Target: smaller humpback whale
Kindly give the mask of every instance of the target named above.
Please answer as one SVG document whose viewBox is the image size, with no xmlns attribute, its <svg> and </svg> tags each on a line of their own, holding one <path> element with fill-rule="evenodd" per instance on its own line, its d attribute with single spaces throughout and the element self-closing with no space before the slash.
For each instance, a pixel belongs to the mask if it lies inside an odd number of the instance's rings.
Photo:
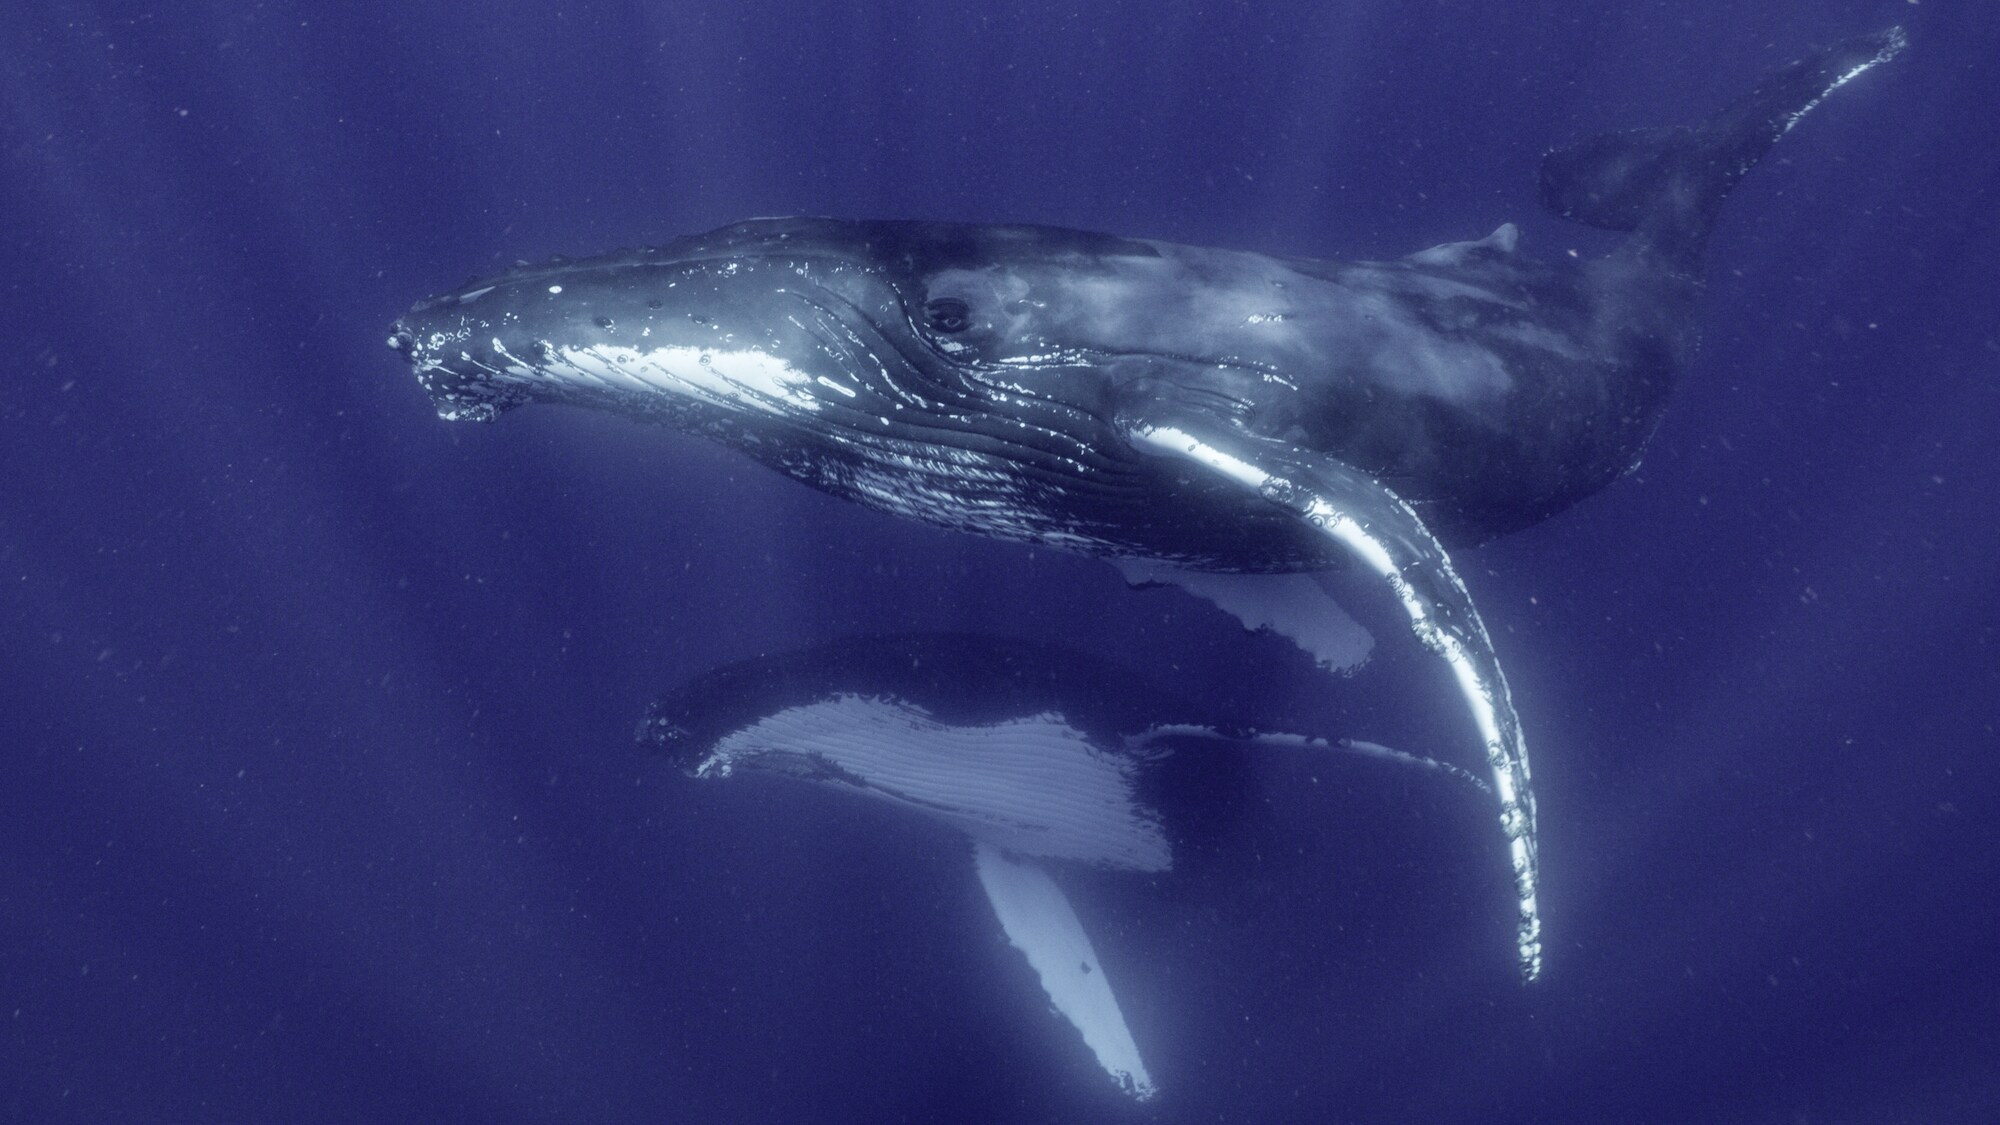
<svg viewBox="0 0 2000 1125">
<path fill-rule="evenodd" d="M 1070 650 L 1024 642 L 950 633 L 855 639 L 734 664 L 706 674 L 656 700 L 639 729 L 639 738 L 693 778 L 780 777 L 890 804 L 956 829 L 971 840 L 976 874 L 1009 942 L 1025 957 L 1057 1012 L 1075 1027 L 1101 1067 L 1130 1095 L 1145 1101 L 1157 1092 L 1113 992 L 1112 979 L 1051 867 L 1070 864 L 1124 872 L 1159 873 L 1173 868 L 1175 830 L 1159 805 L 1159 773 L 1181 747 L 1213 753 L 1217 743 L 1386 758 L 1484 789 L 1484 783 L 1462 770 L 1366 742 L 1265 733 L 1239 722 L 1215 722 L 1119 669 Z"/>
<path fill-rule="evenodd" d="M 1562 217 L 1628 235 L 1604 257 L 1539 262 L 1521 252 L 1515 227 L 1388 261 L 1307 260 L 1033 226 L 799 218 L 751 220 L 659 247 L 521 268 L 417 304 L 389 335 L 444 418 L 486 420 L 527 403 L 577 403 L 709 437 L 830 494 L 931 524 L 1142 564 L 1198 572 L 1277 575 L 1352 564 L 1387 587 L 1414 638 L 1445 661 L 1478 733 L 1510 851 L 1518 903 L 1517 948 L 1528 979 L 1541 969 L 1536 817 L 1525 739 L 1490 636 L 1446 551 L 1535 524 L 1596 492 L 1633 467 L 1695 345 L 1702 255 L 1719 206 L 1747 171 L 1826 94 L 1903 49 L 1901 31 L 1840 41 L 1779 70 L 1700 125 L 1608 134 L 1550 154 L 1541 168 L 1541 200 Z"/>
</svg>

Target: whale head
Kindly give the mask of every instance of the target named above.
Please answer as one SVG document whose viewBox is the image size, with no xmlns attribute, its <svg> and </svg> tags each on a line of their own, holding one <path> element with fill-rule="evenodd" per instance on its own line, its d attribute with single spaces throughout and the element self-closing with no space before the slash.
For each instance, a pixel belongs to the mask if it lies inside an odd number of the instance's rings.
<svg viewBox="0 0 2000 1125">
<path fill-rule="evenodd" d="M 1188 297 L 1165 309 L 1155 307 L 1170 285 L 1156 244 L 1055 228 L 796 218 L 752 220 L 655 248 L 521 268 L 420 303 L 396 323 L 389 338 L 445 418 L 489 421 L 514 407 L 567 402 L 712 438 L 820 489 L 894 514 L 964 530 L 1085 550 L 1165 556 L 1187 545 L 1186 521 L 1152 520 L 1134 499 L 1168 485 L 1117 425 L 1121 404 L 1162 384 L 1201 385 L 1208 399 L 1226 399 L 1211 361 L 1184 354 L 1185 344 L 1145 345 L 1161 321 L 1184 316 Z M 1238 525 L 1223 544 L 1242 541 Z"/>
<path fill-rule="evenodd" d="M 446 418 L 485 420 L 530 402 L 576 402 L 699 427 L 732 416 L 765 424 L 774 419 L 867 431 L 868 417 L 963 415 L 1008 392 L 1040 394 L 1078 408 L 1094 405 L 1083 362 L 1102 347 L 1072 301 L 1058 301 L 1049 279 L 1094 263 L 1107 275 L 1117 259 L 1158 255 L 1147 243 L 1048 228 L 790 218 L 747 221 L 660 247 L 520 268 L 419 303 L 394 325 L 389 343 L 411 361 L 420 382 Z M 1022 378 L 1058 366 L 1068 379 Z"/>
</svg>

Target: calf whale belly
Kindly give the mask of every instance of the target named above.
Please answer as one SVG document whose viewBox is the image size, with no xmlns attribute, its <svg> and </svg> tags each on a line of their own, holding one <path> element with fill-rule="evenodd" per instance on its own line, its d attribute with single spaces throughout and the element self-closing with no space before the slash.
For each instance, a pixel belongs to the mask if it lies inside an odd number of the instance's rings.
<svg viewBox="0 0 2000 1125">
<path fill-rule="evenodd" d="M 1540 970 L 1536 820 L 1524 737 L 1489 635 L 1446 550 L 1530 525 L 1597 491 L 1634 464 L 1693 345 L 1702 252 L 1718 208 L 1746 171 L 1829 92 L 1902 49 L 1900 30 L 1838 42 L 1780 70 L 1700 125 L 1605 135 L 1548 156 L 1539 188 L 1557 214 L 1628 236 L 1602 259 L 1537 263 L 1522 253 L 1512 229 L 1388 262 L 1347 263 L 1283 258 L 1040 227 L 818 219 L 753 220 L 658 248 L 521 269 L 418 304 L 390 334 L 444 417 L 488 420 L 527 402 L 569 402 L 657 422 L 724 442 L 803 482 L 885 512 L 981 534 L 1196 570 L 1261 573 L 1313 570 L 1344 562 L 1380 579 L 1413 636 L 1444 660 L 1478 732 L 1510 847 L 1519 903 L 1518 954 L 1529 978 Z"/>
</svg>

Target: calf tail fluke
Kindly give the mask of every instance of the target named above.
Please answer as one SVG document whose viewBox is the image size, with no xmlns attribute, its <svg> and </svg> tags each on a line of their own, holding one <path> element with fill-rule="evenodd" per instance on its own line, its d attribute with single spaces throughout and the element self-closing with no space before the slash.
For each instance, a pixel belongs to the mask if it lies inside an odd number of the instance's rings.
<svg viewBox="0 0 2000 1125">
<path fill-rule="evenodd" d="M 1558 215 L 1602 229 L 1637 232 L 1645 249 L 1691 263 L 1698 256 L 1721 203 L 1738 182 L 1793 125 L 1837 87 L 1901 52 L 1908 40 L 1900 27 L 1839 42 L 1770 73 L 1753 91 L 1695 127 L 1654 128 L 1604 134 L 1547 154 L 1541 169 L 1540 186 L 1543 203 Z"/>
</svg>

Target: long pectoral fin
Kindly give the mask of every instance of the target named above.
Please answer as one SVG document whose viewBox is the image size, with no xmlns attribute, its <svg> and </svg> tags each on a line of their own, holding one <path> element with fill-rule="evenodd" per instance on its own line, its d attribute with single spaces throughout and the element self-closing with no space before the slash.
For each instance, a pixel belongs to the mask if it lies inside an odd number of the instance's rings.
<svg viewBox="0 0 2000 1125">
<path fill-rule="evenodd" d="M 975 861 L 980 881 L 1011 943 L 1023 953 L 1055 1007 L 1078 1030 L 1100 1064 L 1125 1091 L 1140 1100 L 1150 1099 L 1158 1092 L 1146 1070 L 1094 950 L 1066 896 L 1041 867 L 1009 858 L 995 846 L 975 840 Z"/>
<path fill-rule="evenodd" d="M 1539 974 L 1542 957 L 1537 902 L 1536 820 L 1526 749 L 1520 725 L 1488 633 L 1444 550 L 1411 507 L 1386 486 L 1337 461 L 1233 432 L 1223 423 L 1191 418 L 1184 420 L 1149 420 L 1132 426 L 1129 437 L 1140 448 L 1188 460 L 1283 507 L 1338 544 L 1391 586 L 1419 641 L 1446 660 L 1482 737 L 1510 850 L 1518 901 L 1518 948 L 1524 975 L 1531 980 Z"/>
</svg>

